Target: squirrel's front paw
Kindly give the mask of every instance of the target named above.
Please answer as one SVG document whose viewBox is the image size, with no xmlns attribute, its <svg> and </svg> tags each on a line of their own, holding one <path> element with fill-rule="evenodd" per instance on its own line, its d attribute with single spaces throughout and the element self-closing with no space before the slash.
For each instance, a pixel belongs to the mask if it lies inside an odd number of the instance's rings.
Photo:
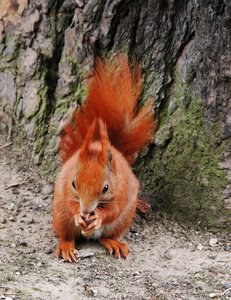
<svg viewBox="0 0 231 300">
<path fill-rule="evenodd" d="M 100 211 L 97 211 L 97 210 L 92 214 L 91 213 L 90 217 L 88 217 L 88 219 L 90 222 L 87 227 L 82 230 L 82 234 L 85 236 L 91 235 L 90 234 L 94 231 L 100 229 L 100 228 L 102 225 L 102 217 Z"/>
<path fill-rule="evenodd" d="M 80 213 L 78 213 L 74 216 L 75 220 L 75 223 L 78 228 L 79 226 L 81 230 L 85 230 L 87 228 L 88 224 L 85 219 L 83 215 L 79 212 Z"/>
</svg>

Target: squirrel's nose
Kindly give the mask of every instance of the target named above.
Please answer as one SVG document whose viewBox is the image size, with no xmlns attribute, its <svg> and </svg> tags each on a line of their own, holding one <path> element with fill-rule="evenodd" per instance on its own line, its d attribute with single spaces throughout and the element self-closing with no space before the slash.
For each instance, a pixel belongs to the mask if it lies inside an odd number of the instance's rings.
<svg viewBox="0 0 231 300">
<path fill-rule="evenodd" d="M 98 202 L 96 201 L 92 201 L 90 204 L 89 206 L 89 204 L 87 205 L 83 203 L 82 204 L 80 200 L 80 213 L 84 215 L 89 215 L 94 214 L 94 212 L 98 204 Z"/>
<path fill-rule="evenodd" d="M 83 210 L 80 210 L 80 214 L 83 216 L 87 216 L 88 214 L 89 217 L 94 214 L 94 210 L 93 210 L 89 212 L 89 210 L 87 209 Z"/>
</svg>

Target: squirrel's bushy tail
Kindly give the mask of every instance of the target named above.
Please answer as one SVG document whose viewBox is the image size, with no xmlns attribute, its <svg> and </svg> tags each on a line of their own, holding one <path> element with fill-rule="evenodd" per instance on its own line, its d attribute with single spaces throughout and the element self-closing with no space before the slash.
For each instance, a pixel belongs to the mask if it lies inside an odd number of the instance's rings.
<svg viewBox="0 0 231 300">
<path fill-rule="evenodd" d="M 137 112 L 137 104 L 141 91 L 141 72 L 140 67 L 136 64 L 132 68 L 127 58 L 123 55 L 118 55 L 114 60 L 106 60 L 104 64 L 99 58 L 96 62 L 96 66 L 88 83 L 88 93 L 86 101 L 82 106 L 80 110 L 75 111 L 72 122 L 65 127 L 61 136 L 60 146 L 62 163 L 72 156 L 77 150 L 81 148 L 83 144 L 88 131 L 95 118 L 100 118 L 106 123 L 109 139 L 112 145 L 120 151 L 131 164 L 134 158 L 134 154 L 149 143 L 153 136 L 155 131 L 154 112 L 150 111 L 153 103 L 150 102 Z"/>
</svg>

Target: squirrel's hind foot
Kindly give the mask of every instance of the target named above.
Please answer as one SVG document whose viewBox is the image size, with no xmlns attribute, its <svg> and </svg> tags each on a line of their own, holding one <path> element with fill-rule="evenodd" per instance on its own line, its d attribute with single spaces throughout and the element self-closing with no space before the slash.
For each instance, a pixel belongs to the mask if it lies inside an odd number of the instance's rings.
<svg viewBox="0 0 231 300">
<path fill-rule="evenodd" d="M 116 240 L 110 239 L 108 239 L 104 238 L 106 239 L 101 239 L 99 240 L 101 244 L 103 244 L 108 250 L 111 255 L 113 252 L 113 250 L 117 259 L 118 257 L 118 259 L 122 256 L 123 258 L 127 258 L 130 252 L 129 246 L 125 243 L 120 242 Z"/>
</svg>

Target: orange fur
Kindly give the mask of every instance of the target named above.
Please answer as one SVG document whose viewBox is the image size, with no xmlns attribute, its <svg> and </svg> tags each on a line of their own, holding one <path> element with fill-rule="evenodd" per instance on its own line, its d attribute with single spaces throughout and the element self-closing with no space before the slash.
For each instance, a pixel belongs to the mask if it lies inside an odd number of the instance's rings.
<svg viewBox="0 0 231 300">
<path fill-rule="evenodd" d="M 72 123 L 64 128 L 60 144 L 62 163 L 62 168 L 58 176 L 55 188 L 53 210 L 53 222 L 56 232 L 61 240 L 60 246 L 55 250 L 58 257 L 63 256 L 64 260 L 75 261 L 77 252 L 74 241 L 81 235 L 99 239 L 106 247 L 110 253 L 115 252 L 116 257 L 127 257 L 130 249 L 126 244 L 116 241 L 131 224 L 136 209 L 139 184 L 129 165 L 134 159 L 134 154 L 147 144 L 151 139 L 154 133 L 155 125 L 153 121 L 153 113 L 150 113 L 151 105 L 150 103 L 137 113 L 137 102 L 141 88 L 141 75 L 140 68 L 136 66 L 134 72 L 124 56 L 119 55 L 116 60 L 104 64 L 99 60 L 97 60 L 96 68 L 89 83 L 87 100 L 80 110 L 75 112 Z"/>
<path fill-rule="evenodd" d="M 149 103 L 137 113 L 137 104 L 141 91 L 141 69 L 136 63 L 133 70 L 126 57 L 119 54 L 115 60 L 108 61 L 104 64 L 98 59 L 96 62 L 96 67 L 89 79 L 88 84 L 88 94 L 86 102 L 80 109 L 75 112 L 72 123 L 64 128 L 60 144 L 60 154 L 63 163 L 78 150 L 82 147 L 89 128 L 96 118 L 100 118 L 106 123 L 110 142 L 114 146 L 128 159 L 129 163 L 133 163 L 135 154 L 149 143 L 153 136 L 155 131 L 154 112 L 151 112 L 152 102 Z"/>
</svg>

